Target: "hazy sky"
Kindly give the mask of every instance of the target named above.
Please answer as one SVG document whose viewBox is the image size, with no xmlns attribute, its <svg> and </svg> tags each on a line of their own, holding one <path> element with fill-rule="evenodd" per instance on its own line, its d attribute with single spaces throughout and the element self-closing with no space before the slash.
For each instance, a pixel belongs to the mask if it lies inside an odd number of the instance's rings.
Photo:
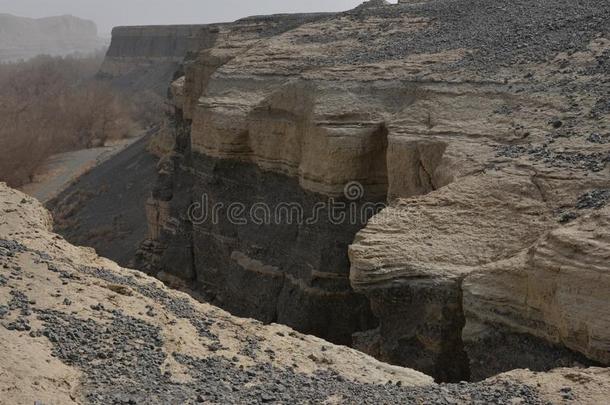
<svg viewBox="0 0 610 405">
<path fill-rule="evenodd" d="M 113 26 L 124 25 L 172 24 L 185 24 L 230 21 L 250 15 L 290 12 L 332 11 L 343 11 L 354 7 L 364 0 L 246 0 L 142 0 L 0 0 L 0 13 L 8 13 L 28 17 L 41 17 L 55 15 L 70 14 L 95 21 L 101 34 L 109 33 Z"/>
</svg>

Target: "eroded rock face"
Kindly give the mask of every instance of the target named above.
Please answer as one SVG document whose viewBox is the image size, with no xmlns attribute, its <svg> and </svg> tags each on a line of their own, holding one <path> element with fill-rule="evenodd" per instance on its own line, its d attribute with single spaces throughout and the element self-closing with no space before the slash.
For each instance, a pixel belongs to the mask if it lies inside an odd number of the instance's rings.
<svg viewBox="0 0 610 405">
<path fill-rule="evenodd" d="M 391 204 L 359 233 L 350 249 L 352 286 L 369 297 L 381 324 L 377 348 L 382 359 L 402 364 L 421 364 L 449 343 L 461 348 L 465 356 L 455 356 L 456 350 L 437 356 L 433 364 L 454 364 L 448 368 L 458 374 L 465 369 L 476 380 L 513 368 L 528 367 L 537 371 L 572 364 L 608 363 L 607 335 L 598 331 L 608 329 L 608 266 L 605 230 L 604 191 L 609 186 L 608 146 L 593 145 L 586 134 L 607 129 L 608 114 L 597 114 L 600 93 L 607 90 L 607 70 L 597 69 L 609 44 L 600 34 L 591 34 L 589 44 L 578 50 L 522 65 L 488 72 L 487 83 L 452 83 L 451 88 L 437 84 L 424 86 L 429 90 L 405 110 L 405 115 L 388 125 L 390 152 L 396 143 L 410 145 L 406 152 L 388 159 Z M 449 67 L 447 75 L 467 77 L 491 66 L 487 63 L 480 66 Z M 392 187 L 392 161 L 396 162 L 402 180 L 399 187 Z M 577 78 L 569 87 L 562 79 L 564 73 L 578 71 Z M 440 378 L 447 378 L 428 363 L 426 371 Z M 490 85 L 489 81 L 501 81 L 503 76 L 510 86 Z M 410 347 L 424 348 L 410 358 Z M 430 289 L 439 293 L 430 301 Z M 421 153 L 422 144 L 433 152 Z M 447 288 L 455 299 L 447 301 Z M 400 310 L 412 315 L 395 316 Z M 448 316 L 458 308 L 458 317 Z"/>
<path fill-rule="evenodd" d="M 141 257 L 151 273 L 177 276 L 223 307 L 268 321 L 276 320 L 338 341 L 372 323 L 370 331 L 357 336 L 361 344 L 386 361 L 416 367 L 442 380 L 480 379 L 512 368 L 515 364 L 487 362 L 475 342 L 502 343 L 505 352 L 526 352 L 520 367 L 529 362 L 542 369 L 578 362 L 607 363 L 608 297 L 605 234 L 598 229 L 608 216 L 602 205 L 580 203 L 584 195 L 604 196 L 603 190 L 610 188 L 608 167 L 610 144 L 603 142 L 610 121 L 604 100 L 608 91 L 608 4 L 602 1 L 537 3 L 516 0 L 506 10 L 501 2 L 438 2 L 362 7 L 350 12 L 315 18 L 262 36 L 239 24 L 222 29 L 213 47 L 201 51 L 185 67 L 185 77 L 172 85 L 176 108 L 176 149 L 161 168 L 159 187 L 149 205 L 154 231 Z M 347 183 L 360 182 L 364 192 L 358 203 L 386 201 L 389 205 L 366 225 L 317 222 L 316 226 L 261 226 L 194 222 L 185 213 L 205 194 L 217 203 L 274 204 L 287 199 L 305 207 L 342 196 Z M 364 295 L 379 323 L 371 322 Z M 349 243 L 349 264 L 342 249 Z M 577 40 L 565 33 L 581 31 Z"/>
<path fill-rule="evenodd" d="M 324 14 L 296 14 L 292 15 L 251 17 L 232 23 L 155 26 L 133 26 L 115 27 L 112 32 L 112 40 L 100 72 L 100 77 L 111 80 L 121 87 L 126 87 L 132 90 L 152 90 L 166 95 L 168 83 L 175 78 L 175 73 L 181 69 L 186 56 L 188 61 L 199 52 L 220 45 L 218 41 L 227 45 L 227 39 L 233 34 L 236 27 L 240 30 L 239 36 L 231 39 L 230 48 L 224 50 L 227 55 L 235 55 L 241 48 L 248 47 L 250 41 L 278 33 L 313 19 L 321 18 Z M 197 98 L 204 88 L 193 83 L 188 88 L 198 88 Z M 199 65 L 197 81 L 206 74 Z M 204 64 L 210 64 L 214 70 L 217 62 L 208 59 Z M 218 60 L 225 60 L 225 55 L 219 55 Z"/>
<path fill-rule="evenodd" d="M 375 304 L 381 321 L 381 357 L 402 363 L 401 355 L 391 350 L 408 350 L 409 345 L 398 344 L 415 334 L 419 343 L 435 353 L 440 342 L 453 341 L 459 348 L 463 343 L 469 358 L 473 378 L 480 379 L 511 368 L 527 367 L 542 369 L 588 361 L 607 362 L 605 344 L 594 337 L 599 326 L 605 329 L 605 315 L 598 311 L 606 305 L 603 296 L 607 294 L 604 271 L 598 266 L 569 265 L 578 261 L 562 260 L 562 251 L 579 252 L 582 242 L 572 239 L 549 246 L 551 235 L 569 233 L 570 225 L 560 226 L 528 174 L 488 173 L 457 181 L 438 191 L 416 199 L 402 200 L 376 217 L 359 235 L 350 250 L 352 283 L 357 291 L 365 291 Z M 397 322 L 395 312 L 406 310 L 406 303 L 396 299 L 396 290 L 415 298 L 414 289 L 425 296 L 409 306 L 421 309 L 411 312 L 426 317 L 419 323 L 408 327 Z M 592 227 L 590 236 L 597 241 L 591 245 L 604 256 L 604 234 Z M 427 331 L 436 322 L 455 332 L 441 337 L 437 330 Z M 545 268 L 537 257 L 546 255 L 562 262 Z M 461 326 L 446 315 L 457 308 Z M 507 338 L 511 333 L 540 337 L 542 341 L 525 337 Z M 553 346 L 558 345 L 579 352 L 579 356 Z M 452 291 L 453 301 L 446 302 L 446 290 Z M 599 221 L 601 212 L 594 212 L 593 217 Z M 383 333 L 385 324 L 392 332 Z M 563 187 L 570 188 L 570 182 L 566 180 Z M 500 361 L 501 350 L 507 350 Z"/>
<path fill-rule="evenodd" d="M 464 333 L 465 341 L 472 347 L 492 345 L 499 349 L 512 346 L 504 340 L 507 336 L 499 336 L 494 326 L 500 327 L 508 325 L 511 333 L 536 337 L 550 343 L 549 347 L 564 347 L 581 354 L 580 358 L 576 356 L 560 355 L 570 361 L 586 362 L 586 358 L 605 364 L 609 363 L 608 337 L 606 332 L 609 324 L 606 303 L 609 291 L 608 266 L 608 207 L 564 226 L 555 228 L 545 233 L 530 248 L 514 258 L 491 266 L 485 271 L 477 271 L 464 280 L 464 306 L 468 323 Z M 532 349 L 524 356 L 530 356 L 536 351 Z M 513 352 L 516 361 L 520 357 Z"/>
<path fill-rule="evenodd" d="M 313 15 L 247 19 L 239 21 L 222 32 L 215 47 L 201 52 L 199 56 L 185 66 L 186 77 L 173 83 L 172 90 L 176 104 L 176 151 L 163 162 L 157 189 L 148 206 L 152 237 L 144 246 L 139 265 L 167 280 L 177 277 L 202 293 L 206 299 L 238 315 L 252 317 L 268 322 L 280 322 L 339 343 L 350 344 L 354 332 L 377 326 L 366 299 L 354 293 L 349 283 L 347 249 L 355 234 L 375 211 L 354 223 L 343 220 L 341 226 L 334 226 L 327 207 L 329 198 L 342 198 L 341 203 L 350 203 L 342 194 L 347 180 L 357 171 L 366 186 L 366 196 L 358 205 L 383 201 L 387 182 L 383 160 L 387 139 L 385 128 L 374 120 L 366 125 L 340 121 L 317 127 L 311 115 L 316 89 L 277 82 L 277 89 L 262 87 L 250 80 L 244 81 L 244 91 L 231 98 L 230 103 L 242 103 L 247 90 L 266 92 L 262 105 L 253 105 L 247 119 L 232 107 L 228 111 L 220 101 L 204 106 L 195 102 L 203 91 L 210 91 L 212 73 L 257 44 L 270 32 L 285 31 L 308 20 L 327 18 Z M 194 202 L 207 210 L 223 206 L 220 215 L 195 221 L 186 215 Z M 226 216 L 229 205 L 237 203 L 245 207 L 247 213 L 236 222 Z M 259 222 L 248 213 L 260 203 L 269 208 L 269 216 Z M 253 30 L 252 24 L 267 24 L 267 30 Z M 343 149 L 342 138 L 353 143 L 351 148 Z M 299 166 L 309 171 L 295 179 Z M 334 155 L 334 159 L 321 158 L 321 153 Z M 329 178 L 329 169 L 338 179 Z M 316 207 L 324 203 L 319 213 Z"/>
<path fill-rule="evenodd" d="M 351 344 L 351 336 L 354 331 L 376 327 L 376 322 L 370 312 L 368 301 L 364 297 L 354 294 L 349 283 L 347 249 L 360 225 L 335 226 L 324 211 L 316 222 L 309 225 L 297 218 L 301 214 L 291 210 L 275 209 L 286 203 L 301 207 L 306 215 L 315 212 L 316 204 L 325 202 L 325 197 L 308 192 L 299 187 L 295 179 L 282 175 L 263 172 L 255 165 L 194 155 L 193 167 L 197 176 L 206 176 L 205 184 L 197 183 L 193 186 L 194 195 L 205 196 L 210 207 L 239 203 L 245 207 L 262 207 L 261 202 L 273 208 L 264 223 L 260 224 L 245 215 L 234 222 L 221 214 L 217 220 L 211 217 L 205 221 L 193 225 L 193 250 L 195 279 L 210 301 L 216 303 L 236 315 L 256 318 L 265 322 L 279 322 L 338 343 Z M 253 215 L 260 215 L 261 223 L 266 215 L 262 209 Z"/>
<path fill-rule="evenodd" d="M 394 364 L 410 364 L 413 368 L 424 371 L 441 381 L 465 381 L 470 379 L 470 372 L 466 353 L 463 346 L 460 333 L 465 321 L 462 310 L 461 292 L 459 286 L 459 281 L 451 280 L 441 282 L 413 281 L 400 286 L 390 286 L 376 290 L 368 290 L 367 294 L 374 314 L 381 322 L 380 327 L 373 332 L 377 351 L 373 351 L 355 341 L 355 347 L 384 361 Z"/>
</svg>

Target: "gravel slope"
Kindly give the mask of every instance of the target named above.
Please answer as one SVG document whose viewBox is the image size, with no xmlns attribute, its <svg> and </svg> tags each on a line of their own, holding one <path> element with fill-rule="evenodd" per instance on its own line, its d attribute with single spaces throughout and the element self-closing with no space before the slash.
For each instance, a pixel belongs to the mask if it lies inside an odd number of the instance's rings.
<svg viewBox="0 0 610 405">
<path fill-rule="evenodd" d="M 100 254 L 124 265 L 129 265 L 141 241 L 145 238 L 147 230 L 145 208 L 146 200 L 150 195 L 156 174 L 157 158 L 146 151 L 150 136 L 145 136 L 122 151 L 85 174 L 47 204 L 53 215 L 55 222 L 55 230 L 72 243 L 95 248 Z"/>
</svg>

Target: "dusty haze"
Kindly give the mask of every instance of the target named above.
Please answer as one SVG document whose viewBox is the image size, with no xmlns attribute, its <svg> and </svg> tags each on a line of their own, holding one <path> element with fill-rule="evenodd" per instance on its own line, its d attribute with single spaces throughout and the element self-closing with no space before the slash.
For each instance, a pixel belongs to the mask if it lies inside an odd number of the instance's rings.
<svg viewBox="0 0 610 405">
<path fill-rule="evenodd" d="M 218 2 L 207 0 L 177 0 L 173 1 L 145 0 L 55 0 L 51 1 L 43 0 L 0 0 L 0 13 L 6 13 L 35 18 L 57 15 L 70 14 L 83 18 L 94 20 L 98 26 L 100 35 L 109 35 L 112 27 L 122 25 L 179 24 L 231 21 L 249 15 L 293 12 L 338 11 L 351 9 L 363 1 L 357 0 L 311 0 L 306 2 L 278 0 L 225 0 Z"/>
</svg>

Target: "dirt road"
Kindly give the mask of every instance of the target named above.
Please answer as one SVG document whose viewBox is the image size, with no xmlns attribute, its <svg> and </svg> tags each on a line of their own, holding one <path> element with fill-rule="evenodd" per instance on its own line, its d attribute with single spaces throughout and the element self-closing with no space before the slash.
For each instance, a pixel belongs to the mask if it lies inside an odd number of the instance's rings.
<svg viewBox="0 0 610 405">
<path fill-rule="evenodd" d="M 140 137 L 123 140 L 112 145 L 104 147 L 88 149 L 64 153 L 52 156 L 39 171 L 34 182 L 21 187 L 21 191 L 36 198 L 44 204 L 56 196 L 64 190 L 76 179 L 83 174 L 125 149 L 130 145 L 137 141 Z"/>
</svg>

